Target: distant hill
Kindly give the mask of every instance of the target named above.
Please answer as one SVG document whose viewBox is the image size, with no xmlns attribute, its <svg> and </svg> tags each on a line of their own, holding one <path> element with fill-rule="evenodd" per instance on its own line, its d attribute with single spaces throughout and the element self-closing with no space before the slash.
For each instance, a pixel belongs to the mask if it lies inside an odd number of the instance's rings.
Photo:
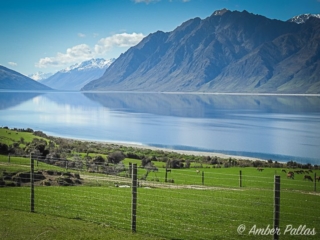
<svg viewBox="0 0 320 240">
<path fill-rule="evenodd" d="M 105 71 L 110 65 L 114 60 L 114 59 L 107 60 L 101 58 L 97 59 L 93 59 L 79 63 L 62 70 L 47 78 L 39 81 L 42 83 L 54 89 L 61 90 L 79 90 L 85 85 L 91 81 L 98 78 L 102 76 Z"/>
<path fill-rule="evenodd" d="M 51 88 L 44 85 L 36 81 L 17 72 L 0 65 L 0 89 L 13 90 L 52 90 Z"/>
<path fill-rule="evenodd" d="M 196 18 L 188 20 L 171 32 L 164 32 L 158 31 L 147 36 L 141 42 L 124 53 L 107 69 L 102 77 L 85 85 L 82 90 L 156 91 L 175 91 L 228 92 L 313 93 L 320 93 L 320 19 L 311 17 L 302 24 L 271 19 L 245 11 L 241 12 L 223 9 L 215 12 L 210 16 L 204 19 Z"/>
</svg>

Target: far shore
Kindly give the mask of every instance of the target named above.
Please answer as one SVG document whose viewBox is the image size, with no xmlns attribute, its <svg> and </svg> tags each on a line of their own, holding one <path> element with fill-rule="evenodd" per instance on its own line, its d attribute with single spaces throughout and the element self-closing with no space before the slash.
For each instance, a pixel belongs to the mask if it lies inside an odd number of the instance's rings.
<svg viewBox="0 0 320 240">
<path fill-rule="evenodd" d="M 261 161 L 267 161 L 267 160 L 259 158 L 250 157 L 237 155 L 232 155 L 215 152 L 200 151 L 190 150 L 180 150 L 168 148 L 164 148 L 151 146 L 142 144 L 134 143 L 106 141 L 102 140 L 96 140 L 80 139 L 69 137 L 54 136 L 54 137 L 58 137 L 63 139 L 67 139 L 76 141 L 89 142 L 101 143 L 104 144 L 122 146 L 135 148 L 146 149 L 164 151 L 169 152 L 173 152 L 186 155 L 203 156 L 217 157 L 226 159 L 231 158 L 240 160 Z M 51 136 L 53 135 L 48 135 Z"/>
<path fill-rule="evenodd" d="M 128 91 L 112 90 L 114 91 L 108 90 L 93 90 L 89 91 L 73 90 L 58 90 L 54 89 L 50 90 L 30 90 L 8 89 L 0 89 L 0 92 L 41 92 L 39 93 L 56 92 L 54 93 L 60 92 L 69 93 L 67 92 L 76 93 L 135 93 L 166 94 L 193 94 L 198 95 L 196 94 L 203 95 L 228 95 L 251 96 L 284 96 L 311 97 L 320 97 L 320 93 L 281 93 L 273 92 L 275 93 L 261 92 L 216 92 L 194 91 L 187 92 L 181 91 L 182 92 L 177 91 L 132 91 L 126 90 Z"/>
</svg>

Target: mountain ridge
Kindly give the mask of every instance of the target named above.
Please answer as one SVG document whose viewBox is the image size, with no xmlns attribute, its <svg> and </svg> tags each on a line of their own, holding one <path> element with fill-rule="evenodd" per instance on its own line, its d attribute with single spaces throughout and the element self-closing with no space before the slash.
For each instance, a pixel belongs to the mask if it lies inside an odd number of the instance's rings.
<svg viewBox="0 0 320 240">
<path fill-rule="evenodd" d="M 92 80 L 96 79 L 102 76 L 104 72 L 112 63 L 115 60 L 113 59 L 106 60 L 102 58 L 98 58 L 80 62 L 82 63 L 77 63 L 59 71 L 47 78 L 39 81 L 43 84 L 57 90 L 80 90 L 84 85 L 88 83 Z"/>
<path fill-rule="evenodd" d="M 320 93 L 318 73 L 320 73 L 320 62 L 317 54 L 320 50 L 319 44 L 317 40 L 320 35 L 320 19 L 310 17 L 303 25 L 294 23 L 271 19 L 244 11 L 240 12 L 223 9 L 215 12 L 210 16 L 204 19 L 196 18 L 188 20 L 170 32 L 156 32 L 150 34 L 135 46 L 130 48 L 117 59 L 105 72 L 102 77 L 92 81 L 83 87 L 83 91 L 99 90 L 134 91 L 174 91 L 227 92 L 315 93 Z"/>
<path fill-rule="evenodd" d="M 301 14 L 293 17 L 286 21 L 290 22 L 294 22 L 298 24 L 302 24 L 306 22 L 310 17 L 319 18 L 320 18 L 320 14 L 313 14 L 307 13 L 309 14 Z"/>
<path fill-rule="evenodd" d="M 24 75 L 13 70 L 0 65 L 0 89 L 11 90 L 39 90 L 52 90 L 51 88 L 44 85 Z"/>
</svg>

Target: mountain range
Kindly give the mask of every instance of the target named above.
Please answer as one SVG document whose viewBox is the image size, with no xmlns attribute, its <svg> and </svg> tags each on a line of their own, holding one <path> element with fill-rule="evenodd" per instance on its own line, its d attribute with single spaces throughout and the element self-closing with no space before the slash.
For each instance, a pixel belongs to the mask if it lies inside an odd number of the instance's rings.
<svg viewBox="0 0 320 240">
<path fill-rule="evenodd" d="M 53 75 L 45 79 L 40 80 L 39 82 L 54 89 L 61 90 L 79 90 L 85 85 L 91 81 L 98 78 L 102 76 L 105 71 L 115 59 L 106 60 L 101 58 L 96 58 L 98 59 L 93 59 L 76 64 L 73 65 L 65 69 L 59 71 Z"/>
<path fill-rule="evenodd" d="M 51 88 L 44 85 L 36 81 L 17 72 L 0 65 L 0 89 L 13 90 L 52 90 Z"/>
<path fill-rule="evenodd" d="M 297 24 L 300 18 L 283 21 L 271 19 L 244 11 L 230 11 L 226 9 L 216 11 L 210 16 L 204 19 L 197 18 L 191 19 L 183 23 L 171 32 L 158 31 L 147 36 L 141 42 L 124 53 L 120 55 L 99 79 L 92 81 L 83 87 L 83 91 L 100 90 L 133 91 L 206 92 L 283 93 L 320 93 L 320 19 L 310 16 Z"/>
</svg>

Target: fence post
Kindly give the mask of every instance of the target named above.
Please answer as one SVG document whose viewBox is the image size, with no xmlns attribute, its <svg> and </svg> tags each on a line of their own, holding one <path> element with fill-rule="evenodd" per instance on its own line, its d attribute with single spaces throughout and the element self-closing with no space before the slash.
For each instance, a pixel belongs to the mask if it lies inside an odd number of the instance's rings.
<svg viewBox="0 0 320 240">
<path fill-rule="evenodd" d="M 204 171 L 202 171 L 202 185 L 204 185 Z"/>
<path fill-rule="evenodd" d="M 239 176 L 239 186 L 241 189 L 242 185 L 242 172 L 240 169 Z"/>
<path fill-rule="evenodd" d="M 133 177 L 132 176 L 132 164 L 133 163 L 129 162 L 129 171 L 128 169 L 129 174 L 129 178 Z"/>
<path fill-rule="evenodd" d="M 137 164 L 133 164 L 132 173 L 132 206 L 131 223 L 131 228 L 132 232 L 136 232 L 136 222 L 137 204 Z"/>
<path fill-rule="evenodd" d="M 279 238 L 280 232 L 278 231 L 279 227 L 280 217 L 280 176 L 274 176 L 274 224 L 273 229 L 275 230 L 274 233 L 274 240 L 278 240 Z"/>
<path fill-rule="evenodd" d="M 168 171 L 166 166 L 165 175 L 165 182 L 167 182 L 167 173 Z"/>
<path fill-rule="evenodd" d="M 31 152 L 30 155 L 30 168 L 31 166 L 30 173 L 30 185 L 31 183 L 30 190 L 30 211 L 33 212 L 34 212 L 34 160 Z"/>
<path fill-rule="evenodd" d="M 314 173 L 314 190 L 316 193 L 316 173 Z"/>
</svg>

